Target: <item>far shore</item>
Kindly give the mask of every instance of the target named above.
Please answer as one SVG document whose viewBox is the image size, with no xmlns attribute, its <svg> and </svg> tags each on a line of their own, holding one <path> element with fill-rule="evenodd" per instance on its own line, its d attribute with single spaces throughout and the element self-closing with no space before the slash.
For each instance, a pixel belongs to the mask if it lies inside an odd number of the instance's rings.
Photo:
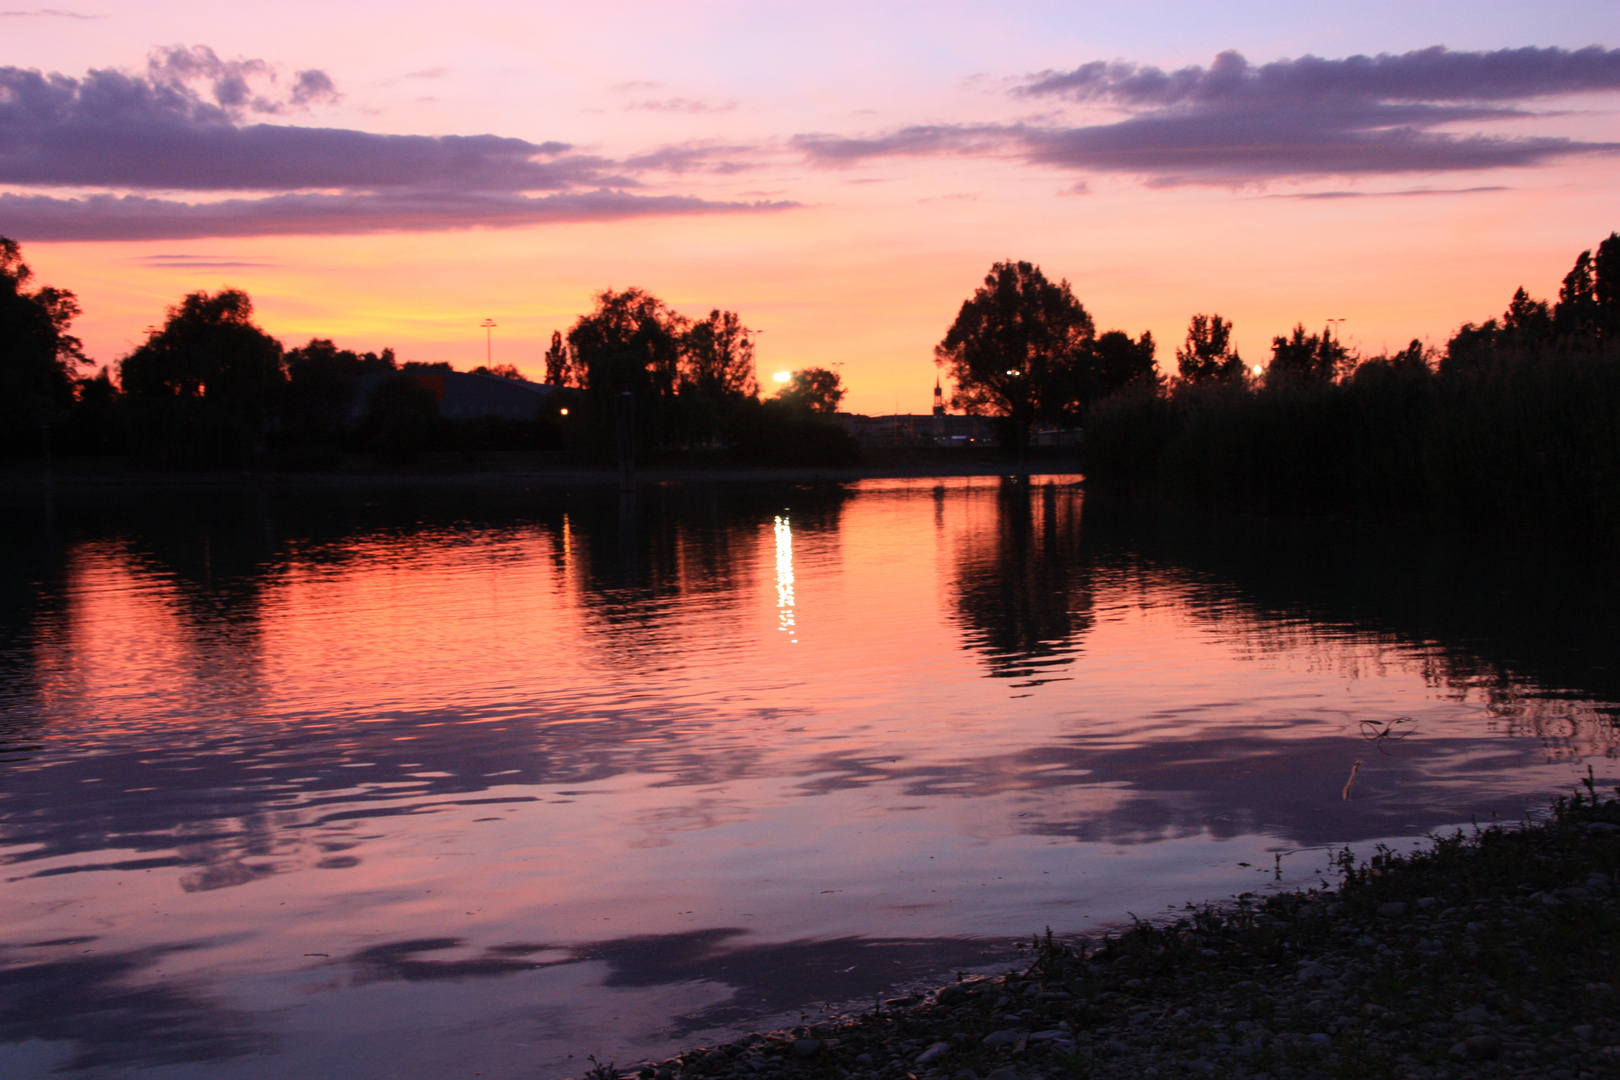
<svg viewBox="0 0 1620 1080">
<path fill-rule="evenodd" d="M 456 454 L 429 454 L 412 467 L 389 470 L 357 458 L 332 471 L 173 472 L 142 468 L 117 459 L 66 459 L 55 463 L 48 477 L 51 488 L 64 491 L 100 491 L 169 487 L 190 489 L 256 486 L 327 488 L 470 487 L 499 488 L 617 487 L 621 479 L 617 467 L 537 460 L 538 454 L 490 454 L 473 463 Z M 861 465 L 784 467 L 755 466 L 718 461 L 673 461 L 638 467 L 633 475 L 635 485 L 761 483 L 835 483 L 874 479 L 917 479 L 1024 475 L 1035 476 L 1079 474 L 1081 464 L 1073 458 L 1037 457 L 1022 463 L 993 456 L 954 451 L 948 454 L 910 453 L 881 454 Z M 0 472 L 0 491 L 40 490 L 48 481 L 41 465 L 17 462 Z"/>
</svg>

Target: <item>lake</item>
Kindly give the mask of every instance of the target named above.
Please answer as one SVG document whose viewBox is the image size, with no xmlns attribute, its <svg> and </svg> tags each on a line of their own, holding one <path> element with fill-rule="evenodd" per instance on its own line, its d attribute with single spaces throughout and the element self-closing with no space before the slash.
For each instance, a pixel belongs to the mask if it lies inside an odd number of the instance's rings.
<svg viewBox="0 0 1620 1080">
<path fill-rule="evenodd" d="M 588 1054 L 626 1064 L 1010 958 L 1033 932 L 1092 933 L 1184 903 L 1327 880 L 1330 855 L 1539 810 L 1587 773 L 1614 784 L 1620 643 L 1614 574 L 1558 547 L 1332 521 L 1178 520 L 1087 502 L 1076 476 L 644 488 L 631 499 L 609 490 L 240 488 L 13 496 L 0 581 L 0 1074 L 190 1078 L 577 1077 Z"/>
</svg>

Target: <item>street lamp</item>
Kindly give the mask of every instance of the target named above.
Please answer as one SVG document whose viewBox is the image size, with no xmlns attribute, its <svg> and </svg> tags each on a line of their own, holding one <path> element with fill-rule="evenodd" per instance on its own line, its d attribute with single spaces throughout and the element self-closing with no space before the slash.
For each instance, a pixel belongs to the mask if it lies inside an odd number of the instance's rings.
<svg viewBox="0 0 1620 1080">
<path fill-rule="evenodd" d="M 1332 318 L 1325 320 L 1328 325 L 1330 335 L 1334 324 L 1341 324 L 1347 320 L 1343 318 Z"/>
<path fill-rule="evenodd" d="M 491 318 L 487 318 L 478 325 L 486 329 L 486 367 L 491 366 L 492 360 L 492 329 L 499 325 Z"/>
</svg>

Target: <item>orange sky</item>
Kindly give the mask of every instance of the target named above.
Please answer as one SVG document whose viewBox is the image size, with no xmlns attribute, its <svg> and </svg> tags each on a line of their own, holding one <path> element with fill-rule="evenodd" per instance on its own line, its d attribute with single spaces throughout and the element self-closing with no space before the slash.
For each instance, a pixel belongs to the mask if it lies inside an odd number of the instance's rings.
<svg viewBox="0 0 1620 1080">
<path fill-rule="evenodd" d="M 1100 5 L 1012 5 L 993 18 L 967 8 L 783 6 L 763 11 L 722 3 L 672 10 L 628 3 L 587 16 L 476 2 L 456 27 L 375 24 L 367 4 L 297 5 L 254 27 L 199 5 L 168 0 L 87 18 L 5 16 L 0 64 L 87 80 L 89 70 L 121 70 L 140 87 L 188 94 L 190 113 L 152 120 L 163 177 L 143 179 L 93 152 L 48 175 L 0 152 L 0 195 L 56 200 L 69 225 L 51 225 L 18 199 L 0 199 L 0 232 L 20 240 L 41 281 L 75 290 L 86 311 L 77 328 L 96 363 L 113 363 L 187 291 L 234 286 L 253 296 L 261 324 L 291 346 L 320 335 L 357 350 L 394 346 L 405 359 L 484 362 L 483 318 L 496 319 L 492 358 L 538 377 L 550 332 L 567 329 L 601 288 L 642 286 L 691 316 L 726 307 L 756 331 L 760 372 L 840 364 L 854 412 L 925 411 L 934 377 L 931 349 L 994 260 L 1027 259 L 1071 283 L 1102 329 L 1152 330 L 1166 369 L 1194 311 L 1232 318 L 1246 359 L 1264 360 L 1271 335 L 1341 317 L 1343 338 L 1371 353 L 1419 337 L 1440 344 L 1459 323 L 1498 314 L 1518 284 L 1550 297 L 1576 255 L 1620 226 L 1614 203 L 1620 51 L 1570 52 L 1620 40 L 1620 12 L 1610 4 L 1546 3 L 1532 20 L 1509 4 L 1373 5 L 1348 29 L 1328 5 L 1239 5 L 1215 20 L 1200 5 L 1140 4 L 1134 17 Z M 314 153 L 291 180 L 254 173 L 239 147 L 161 141 L 178 130 L 239 134 L 260 125 L 361 135 L 491 135 L 530 142 L 540 163 L 569 171 L 565 181 L 512 181 L 525 197 L 628 195 L 631 217 L 574 209 L 526 224 L 490 226 L 455 200 L 509 193 L 444 174 L 409 189 L 429 210 L 363 227 L 343 222 L 280 235 L 120 235 L 125 208 L 68 201 L 103 193 L 189 206 L 290 195 L 378 204 L 390 177 L 337 181 L 332 152 Z M 1247 98 L 1143 95 L 1142 73 L 1195 70 L 1212 87 L 1228 48 L 1247 58 Z M 1335 79 L 1357 74 L 1342 57 L 1391 55 L 1378 80 L 1314 97 L 1302 57 L 1324 57 Z M 68 144 L 71 122 L 22 114 L 0 89 L 0 120 L 53 154 Z M 1188 119 L 1214 142 L 1131 143 L 1125 165 L 1099 146 Z M 1438 45 L 1497 65 L 1464 87 L 1427 48 Z M 1084 89 L 1041 90 L 1040 73 L 1076 73 L 1095 60 L 1116 66 Z M 1281 163 L 1246 142 L 1254 116 L 1293 156 Z M 202 180 L 216 151 L 248 171 L 222 185 Z M 228 106 L 224 77 L 240 77 L 258 104 Z M 181 42 L 195 46 L 187 68 L 148 50 Z M 312 70 L 333 88 L 301 101 L 298 80 Z M 697 200 L 675 214 L 648 199 Z"/>
</svg>

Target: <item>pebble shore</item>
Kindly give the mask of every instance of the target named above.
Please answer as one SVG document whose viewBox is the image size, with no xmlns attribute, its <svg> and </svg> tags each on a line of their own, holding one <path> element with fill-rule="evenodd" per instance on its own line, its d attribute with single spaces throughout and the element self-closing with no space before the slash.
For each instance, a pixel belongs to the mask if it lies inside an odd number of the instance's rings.
<svg viewBox="0 0 1620 1080">
<path fill-rule="evenodd" d="M 1519 827 L 1489 827 L 1442 837 L 1410 855 L 1383 850 L 1367 863 L 1338 859 L 1342 879 L 1336 888 L 1263 896 L 1189 909 L 1173 923 L 1143 924 L 1099 940 L 1034 939 L 1028 963 L 1001 976 L 961 979 L 927 994 L 892 1000 L 865 1014 L 769 1032 L 627 1068 L 595 1062 L 585 1080 L 679 1080 L 730 1077 L 788 1080 L 1002 1080 L 1210 1077 L 1279 1080 L 1374 1077 L 1422 1080 L 1505 1077 L 1575 1080 L 1620 1077 L 1620 801 L 1602 799 L 1590 792 L 1556 802 L 1548 819 Z"/>
</svg>

